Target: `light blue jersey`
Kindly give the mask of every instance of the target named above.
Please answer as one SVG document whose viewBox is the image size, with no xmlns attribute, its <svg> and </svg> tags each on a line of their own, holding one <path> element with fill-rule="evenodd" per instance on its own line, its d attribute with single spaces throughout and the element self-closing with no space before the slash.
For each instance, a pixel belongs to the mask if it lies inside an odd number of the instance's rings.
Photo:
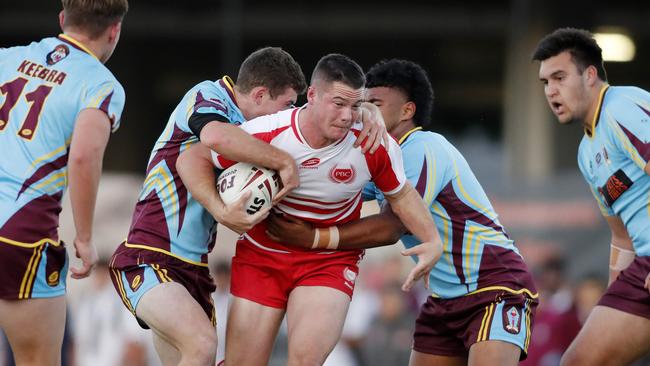
<svg viewBox="0 0 650 366">
<path fill-rule="evenodd" d="M 422 197 L 429 208 L 443 243 L 443 254 L 430 274 L 430 285 L 434 296 L 444 298 L 453 298 L 474 293 L 491 290 L 504 290 L 512 292 L 526 292 L 532 297 L 537 297 L 530 275 L 517 249 L 502 227 L 490 202 L 466 161 L 459 151 L 442 136 L 435 133 L 422 131 L 419 127 L 410 131 L 400 140 L 406 176 Z M 405 235 L 400 239 L 408 249 L 420 243 L 413 235 Z M 378 191 L 374 190 L 374 196 L 381 202 L 384 198 Z"/>
<path fill-rule="evenodd" d="M 578 157 L 579 167 L 598 203 L 604 216 L 620 216 L 632 240 L 635 251 L 639 256 L 650 256 L 650 177 L 645 173 L 644 169 L 650 157 L 650 93 L 635 87 L 612 87 L 606 86 L 601 92 L 598 111 L 592 123 L 592 135 L 586 133 L 579 146 Z"/>
<path fill-rule="evenodd" d="M 149 160 L 145 182 L 136 205 L 131 227 L 125 246 L 163 253 L 196 265 L 207 266 L 207 255 L 214 245 L 216 224 L 212 216 L 198 202 L 194 200 L 183 184 L 175 166 L 178 156 L 198 140 L 190 127 L 189 121 L 193 118 L 204 118 L 237 124 L 244 122 L 244 117 L 236 103 L 233 91 L 233 82 L 227 76 L 215 82 L 207 81 L 200 83 L 187 92 L 170 117 L 164 130 L 155 145 Z"/>
<path fill-rule="evenodd" d="M 58 236 L 59 214 L 61 210 L 61 199 L 67 187 L 67 168 L 69 149 L 77 117 L 82 110 L 91 108 L 103 111 L 108 117 L 113 131 L 117 130 L 125 100 L 124 89 L 107 68 L 82 44 L 63 34 L 56 38 L 47 38 L 29 45 L 0 49 L 0 144 L 2 155 L 0 162 L 0 275 L 3 279 L 0 289 L 0 299 L 16 300 L 54 297 L 64 295 L 68 265 L 66 251 Z"/>
<path fill-rule="evenodd" d="M 61 209 L 60 200 L 67 186 L 67 164 L 70 141 L 78 114 L 84 109 L 95 108 L 104 111 L 110 119 L 113 131 L 117 130 L 125 99 L 124 90 L 109 70 L 84 46 L 68 36 L 62 34 L 56 38 L 47 38 L 26 46 L 14 47 L 0 50 L 0 141 L 3 157 L 0 161 L 0 241 L 25 247 L 34 247 L 46 242 L 52 245 L 58 245 L 58 215 Z"/>
</svg>

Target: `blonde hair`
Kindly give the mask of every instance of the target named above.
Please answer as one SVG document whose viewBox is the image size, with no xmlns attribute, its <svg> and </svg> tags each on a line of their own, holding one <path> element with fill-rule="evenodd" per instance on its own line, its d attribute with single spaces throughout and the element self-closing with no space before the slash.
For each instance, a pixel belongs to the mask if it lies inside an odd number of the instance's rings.
<svg viewBox="0 0 650 366">
<path fill-rule="evenodd" d="M 76 28 L 86 33 L 91 39 L 95 39 L 101 35 L 108 27 L 121 21 L 128 10 L 128 0 L 62 0 L 65 17 L 64 22 L 64 28 L 71 27 Z"/>
</svg>

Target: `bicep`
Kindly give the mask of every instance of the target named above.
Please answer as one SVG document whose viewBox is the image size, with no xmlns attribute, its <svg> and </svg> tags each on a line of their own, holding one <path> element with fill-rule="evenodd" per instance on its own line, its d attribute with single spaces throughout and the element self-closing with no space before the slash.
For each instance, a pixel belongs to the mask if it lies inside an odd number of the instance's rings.
<svg viewBox="0 0 650 366">
<path fill-rule="evenodd" d="M 70 151 L 71 157 L 78 156 L 83 157 L 94 152 L 102 154 L 108 142 L 111 130 L 111 125 L 109 117 L 101 110 L 93 108 L 89 108 L 81 111 L 77 117 L 74 130 Z"/>
</svg>

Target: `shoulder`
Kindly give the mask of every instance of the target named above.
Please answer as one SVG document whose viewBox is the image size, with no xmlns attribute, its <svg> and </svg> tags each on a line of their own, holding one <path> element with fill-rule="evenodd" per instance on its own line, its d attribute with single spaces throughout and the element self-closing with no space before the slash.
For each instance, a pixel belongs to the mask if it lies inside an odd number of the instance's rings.
<svg viewBox="0 0 650 366">
<path fill-rule="evenodd" d="M 609 87 L 602 106 L 604 112 L 618 119 L 626 119 L 626 117 L 633 116 L 640 113 L 650 117 L 650 93 L 643 89 L 636 87 L 628 86 L 626 87 Z"/>
<path fill-rule="evenodd" d="M 290 108 L 292 109 L 285 110 L 272 114 L 257 117 L 243 123 L 241 126 L 251 133 L 251 131 L 260 132 L 273 132 L 277 134 L 283 131 L 291 126 L 296 114 L 299 112 L 299 108 Z"/>
</svg>

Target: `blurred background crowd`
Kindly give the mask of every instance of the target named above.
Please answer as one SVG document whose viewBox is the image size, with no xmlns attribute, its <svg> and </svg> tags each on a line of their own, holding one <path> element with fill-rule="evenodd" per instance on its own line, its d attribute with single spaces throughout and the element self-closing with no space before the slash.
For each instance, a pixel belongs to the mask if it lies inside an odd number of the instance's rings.
<svg viewBox="0 0 650 366">
<path fill-rule="evenodd" d="M 404 58 L 420 63 L 429 74 L 435 93 L 433 131 L 444 134 L 466 157 L 500 215 L 500 219 L 534 273 L 541 297 L 526 365 L 555 366 L 606 286 L 609 233 L 591 194 L 578 173 L 575 155 L 582 131 L 580 126 L 559 127 L 546 107 L 535 64 L 529 58 L 538 38 L 560 26 L 582 27 L 603 35 L 601 46 L 607 50 L 606 66 L 612 85 L 636 85 L 650 90 L 650 75 L 646 67 L 650 62 L 650 3 L 621 0 L 616 2 L 580 1 L 434 1 L 416 0 L 403 2 L 331 0 L 327 2 L 239 0 L 200 1 L 132 0 L 120 43 L 108 66 L 124 86 L 128 96 L 120 130 L 112 137 L 105 159 L 105 172 L 97 205 L 95 239 L 104 262 L 126 235 L 151 148 L 176 103 L 190 87 L 202 80 L 236 75 L 239 62 L 251 51 L 264 46 L 281 46 L 293 55 L 308 76 L 316 60 L 328 52 L 346 53 L 366 68 L 383 58 Z M 404 365 L 408 362 L 414 319 L 426 293 L 420 286 L 407 294 L 398 289 L 412 263 L 399 255 L 400 245 L 367 251 L 341 342 L 329 358 L 328 365 Z M 89 280 L 69 281 L 69 308 L 63 365 L 158 365 L 149 334 L 140 329 L 115 294 L 103 262 Z M 58 33 L 57 18 L 59 1 L 31 3 L 0 0 L 0 48 L 22 44 Z M 234 234 L 222 230 L 210 265 L 219 290 L 214 294 L 222 353 L 228 296 L 229 257 L 234 253 Z M 279 335 L 271 364 L 283 366 L 286 353 L 286 336 Z M 66 206 L 61 227 L 61 238 L 72 240 L 70 212 Z M 0 366 L 11 365 L 6 343 L 0 341 Z"/>
</svg>

